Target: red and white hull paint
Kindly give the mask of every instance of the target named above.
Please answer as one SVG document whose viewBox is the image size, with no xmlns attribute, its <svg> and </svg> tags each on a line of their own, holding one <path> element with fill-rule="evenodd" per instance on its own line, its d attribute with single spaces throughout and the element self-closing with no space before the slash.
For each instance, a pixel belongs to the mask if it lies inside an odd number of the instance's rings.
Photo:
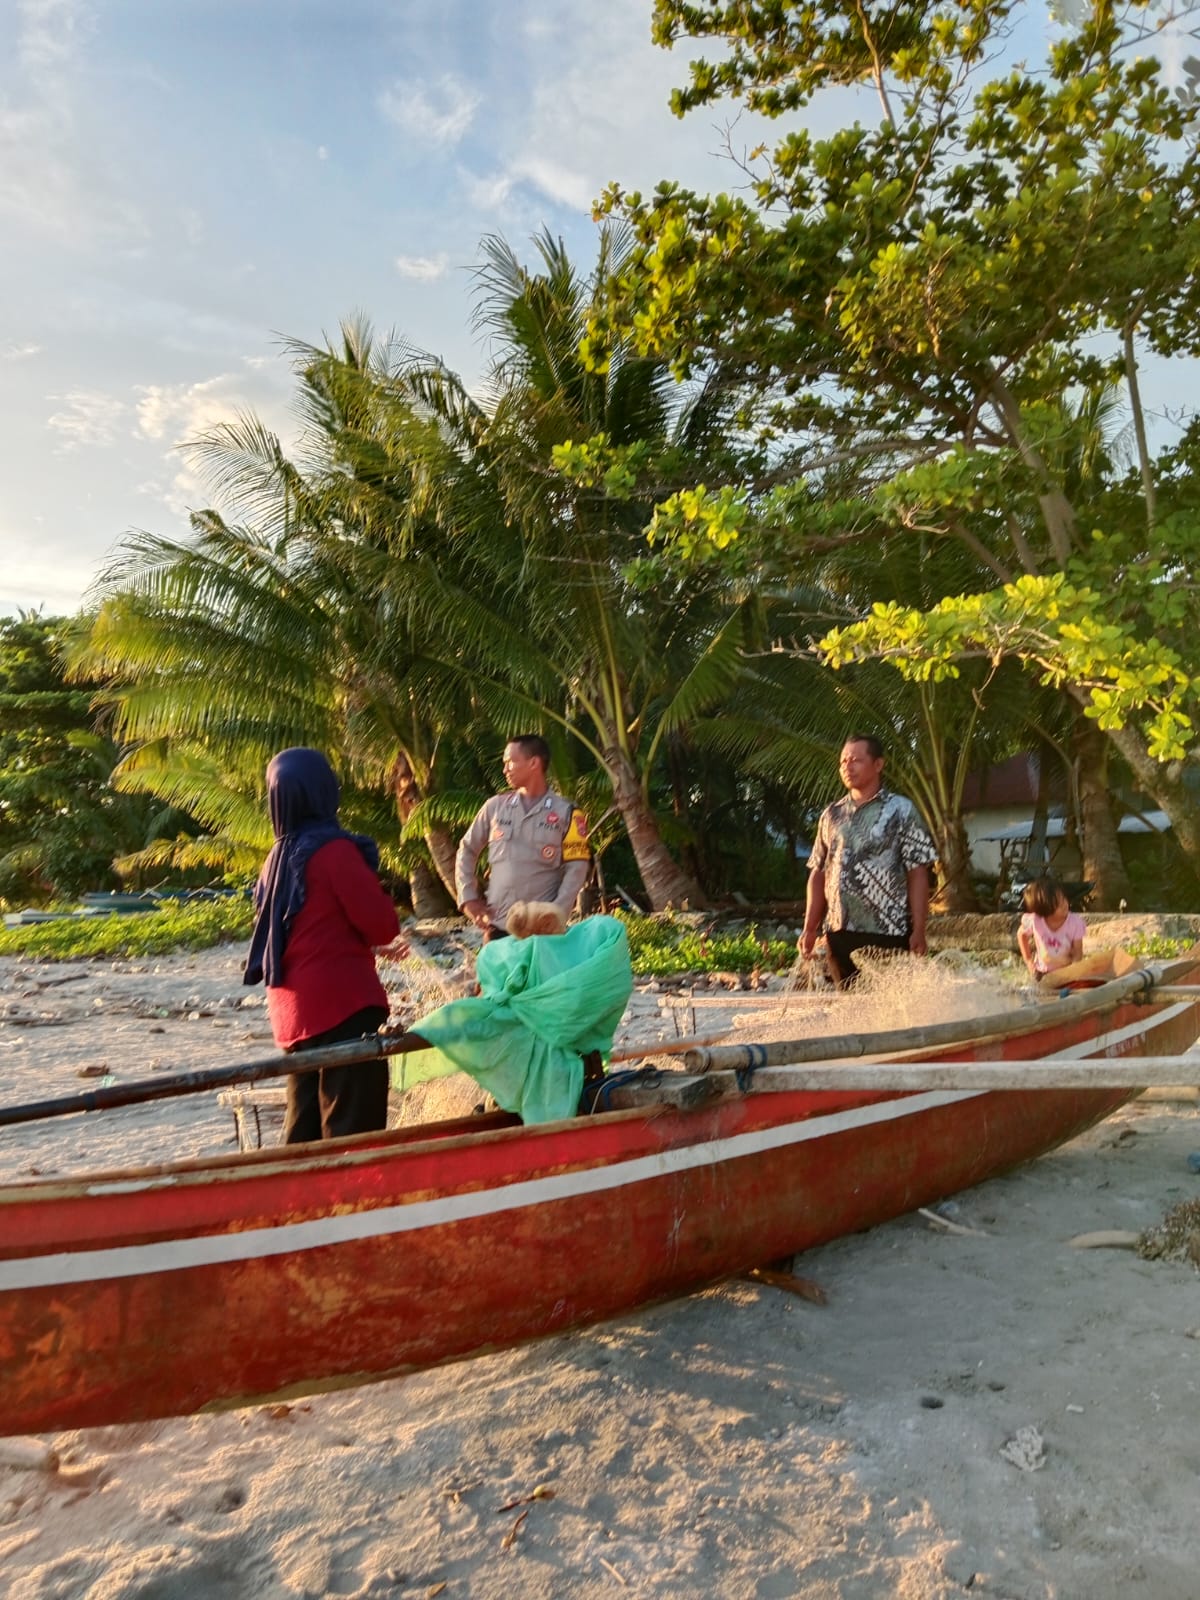
<svg viewBox="0 0 1200 1600">
<path fill-rule="evenodd" d="M 313 1146 L 0 1189 L 0 1434 L 40 1432 L 193 1413 L 381 1379 L 583 1326 L 892 1218 L 1037 1156 L 1080 1133 L 1130 1098 L 1127 1089 L 750 1093 L 686 1112 L 656 1106 L 529 1128 L 468 1120 Z M 1013 1038 L 923 1052 L 926 1059 L 968 1061 L 1050 1056 L 1174 1055 L 1192 1045 L 1200 1028 L 1195 1004 L 1119 1005 L 1071 1020 Z"/>
</svg>

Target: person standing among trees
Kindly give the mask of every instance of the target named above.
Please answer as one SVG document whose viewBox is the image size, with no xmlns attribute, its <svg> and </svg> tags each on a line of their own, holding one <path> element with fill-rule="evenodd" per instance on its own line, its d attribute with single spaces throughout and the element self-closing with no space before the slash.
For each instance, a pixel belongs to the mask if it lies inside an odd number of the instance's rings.
<svg viewBox="0 0 1200 1600">
<path fill-rule="evenodd" d="M 852 732 L 842 748 L 838 770 L 848 794 L 826 808 L 819 819 L 816 842 L 810 855 L 805 924 L 797 946 L 806 958 L 811 957 L 823 925 L 830 977 L 840 989 L 852 985 L 859 973 L 852 954 L 863 947 L 925 955 L 931 866 L 936 854 L 932 839 L 912 802 L 883 786 L 884 748 L 876 736 Z"/>
<path fill-rule="evenodd" d="M 268 809 L 276 838 L 254 889 L 256 917 L 244 974 L 246 985 L 266 981 L 268 1012 L 276 1042 L 283 1051 L 297 1052 L 374 1035 L 388 1019 L 388 999 L 375 967 L 375 950 L 385 947 L 402 957 L 409 949 L 400 937 L 396 908 L 377 878 L 378 850 L 373 839 L 344 831 L 338 823 L 339 784 L 326 757 L 315 749 L 296 747 L 279 752 L 267 766 Z M 385 1128 L 390 1073 L 386 1061 L 374 1060 L 289 1076 L 283 1142 L 302 1143 Z"/>
<path fill-rule="evenodd" d="M 587 877 L 590 859 L 585 816 L 570 802 L 548 787 L 549 745 L 538 735 L 520 735 L 505 744 L 502 767 L 510 789 L 487 800 L 460 841 L 455 864 L 457 897 L 461 910 L 490 938 L 506 935 L 508 910 L 519 900 L 549 902 L 568 918 Z M 486 891 L 481 892 L 477 874 L 478 863 L 485 847 L 489 853 Z"/>
</svg>

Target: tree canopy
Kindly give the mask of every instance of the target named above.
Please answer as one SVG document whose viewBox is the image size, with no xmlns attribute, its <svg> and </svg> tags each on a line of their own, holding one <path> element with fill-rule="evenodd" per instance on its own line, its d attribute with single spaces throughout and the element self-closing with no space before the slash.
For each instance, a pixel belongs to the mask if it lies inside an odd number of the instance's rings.
<svg viewBox="0 0 1200 1600">
<path fill-rule="evenodd" d="M 98 684 L 65 682 L 62 652 L 73 625 L 69 620 L 26 613 L 0 621 L 0 904 L 37 904 L 119 886 L 113 862 L 146 846 L 152 839 L 184 830 L 188 819 L 148 797 L 123 795 L 109 781 L 120 752 L 91 707 Z"/>
<path fill-rule="evenodd" d="M 284 743 L 320 743 L 338 759 L 358 825 L 382 834 L 391 868 L 451 888 L 454 837 L 495 778 L 502 739 L 536 727 L 551 739 L 558 776 L 635 862 L 652 905 L 702 901 L 747 838 L 730 820 L 753 817 L 762 857 L 788 874 L 848 723 L 874 722 L 936 835 L 950 892 L 971 895 L 961 799 L 969 771 L 1029 744 L 1060 753 L 1096 858 L 1117 855 L 1108 792 L 1110 751 L 1170 814 L 1186 850 L 1200 860 L 1192 732 L 1200 675 L 1195 468 L 1200 429 L 1187 415 L 1163 420 L 1163 373 L 1197 355 L 1196 94 L 1167 82 L 1152 49 L 1160 8 L 1079 0 L 1021 57 L 1035 8 L 1017 1 L 656 0 L 652 21 L 658 42 L 712 41 L 673 97 L 680 116 L 732 99 L 778 120 L 779 138 L 739 160 L 736 188 L 710 197 L 665 181 L 652 196 L 607 191 L 594 266 L 582 273 L 548 231 L 535 237 L 531 265 L 499 237 L 483 241 L 475 316 L 489 354 L 483 384 L 469 386 L 434 357 L 356 320 L 323 344 L 291 344 L 303 436 L 292 455 L 254 416 L 218 428 L 191 447 L 212 491 L 188 538 L 133 537 L 106 574 L 75 672 L 105 681 L 125 755 L 114 781 L 190 807 L 210 832 L 189 848 L 250 861 L 266 841 L 260 789 L 266 759 Z M 818 112 L 831 92 L 856 118 L 822 136 Z"/>
<path fill-rule="evenodd" d="M 654 35 L 665 45 L 687 36 L 720 41 L 727 51 L 718 62 L 696 61 L 673 103 L 680 114 L 729 96 L 788 123 L 775 146 L 753 153 L 745 191 L 706 197 L 665 182 L 651 198 L 610 189 L 603 209 L 624 215 L 637 242 L 588 333 L 589 358 L 602 365 L 614 337 L 670 360 L 679 375 L 720 370 L 737 389 L 768 460 L 759 480 L 727 485 L 712 510 L 671 507 L 660 532 L 696 556 L 736 541 L 788 547 L 796 564 L 832 545 L 910 538 L 956 542 L 974 554 L 990 583 L 922 608 L 887 602 L 827 638 L 824 657 L 835 665 L 871 656 L 924 681 L 956 673 L 964 656 L 1015 657 L 1070 693 L 1116 742 L 1142 785 L 1161 800 L 1194 852 L 1200 838 L 1176 765 L 1189 746 L 1200 661 L 1183 639 L 1196 637 L 1194 426 L 1156 446 L 1147 427 L 1145 367 L 1198 353 L 1197 101 L 1172 91 L 1145 43 L 1149 5 L 1079 4 L 1035 65 L 1014 58 L 1012 24 L 1030 9 L 1006 0 L 946 0 L 934 5 L 658 3 Z M 1135 465 L 1079 475 L 1077 398 L 1118 383 L 1132 415 Z M 830 84 L 859 89 L 860 121 L 820 139 L 793 121 Z M 857 473 L 849 496 L 820 492 L 832 469 L 851 462 Z"/>
</svg>

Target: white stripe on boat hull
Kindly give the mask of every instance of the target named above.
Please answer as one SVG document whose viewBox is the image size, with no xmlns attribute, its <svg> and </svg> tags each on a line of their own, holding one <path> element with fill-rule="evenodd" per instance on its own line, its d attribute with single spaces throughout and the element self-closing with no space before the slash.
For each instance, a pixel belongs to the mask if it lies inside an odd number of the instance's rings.
<svg viewBox="0 0 1200 1600">
<path fill-rule="evenodd" d="M 908 1096 L 621 1161 L 475 1191 L 257 1229 L 114 1248 L 37 1257 L 0 1263 L 0 1291 L 111 1279 L 265 1257 L 425 1229 L 618 1188 L 829 1136 L 846 1130 L 915 1115 L 935 1107 L 977 1097 L 982 1091 L 940 1091 Z"/>
</svg>

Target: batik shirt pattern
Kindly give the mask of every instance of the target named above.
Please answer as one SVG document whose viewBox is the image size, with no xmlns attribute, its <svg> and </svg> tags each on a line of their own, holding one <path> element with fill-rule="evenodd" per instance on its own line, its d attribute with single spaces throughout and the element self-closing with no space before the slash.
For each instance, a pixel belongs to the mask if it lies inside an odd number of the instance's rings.
<svg viewBox="0 0 1200 1600">
<path fill-rule="evenodd" d="M 934 861 L 936 853 L 932 840 L 914 805 L 905 797 L 882 788 L 869 800 L 857 805 L 848 794 L 825 809 L 818 823 L 817 839 L 808 862 L 810 870 L 825 870 L 826 918 L 829 929 L 900 936 L 911 932 L 906 873 Z"/>
</svg>

